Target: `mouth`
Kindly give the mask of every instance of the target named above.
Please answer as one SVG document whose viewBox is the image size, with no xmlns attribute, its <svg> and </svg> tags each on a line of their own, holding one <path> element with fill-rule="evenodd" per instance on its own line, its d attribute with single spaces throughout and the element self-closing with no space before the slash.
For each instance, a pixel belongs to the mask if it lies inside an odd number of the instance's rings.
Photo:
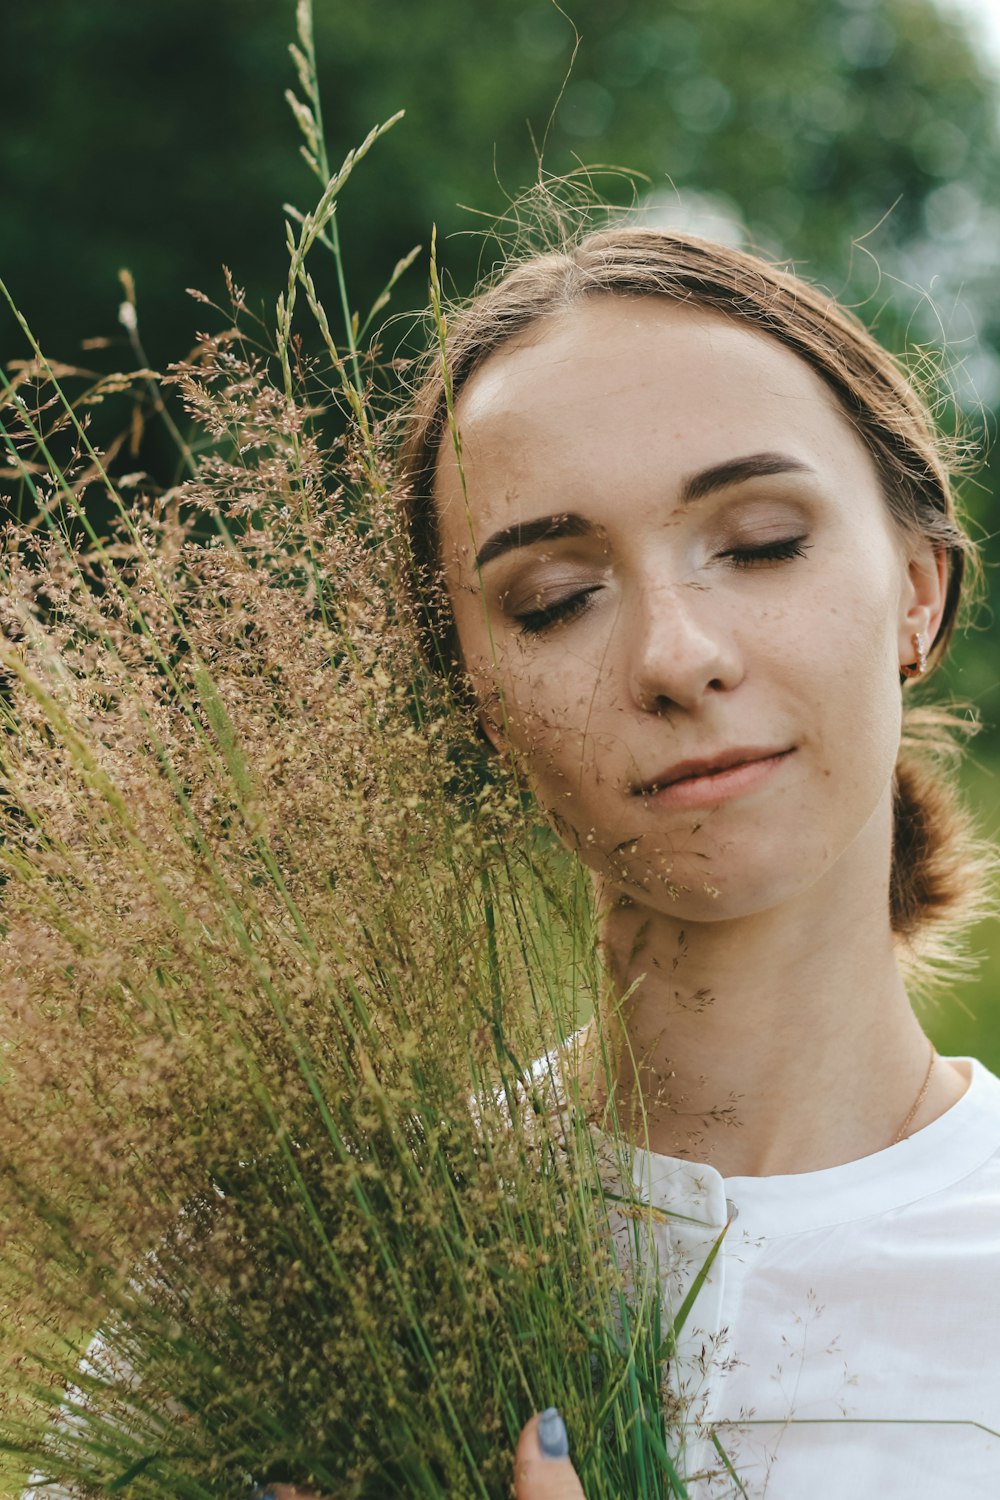
<svg viewBox="0 0 1000 1500">
<path fill-rule="evenodd" d="M 750 789 L 764 780 L 794 753 L 794 747 L 734 747 L 715 756 L 686 760 L 676 763 L 650 779 L 633 785 L 631 791 L 634 796 L 685 805 L 714 800 Z"/>
</svg>

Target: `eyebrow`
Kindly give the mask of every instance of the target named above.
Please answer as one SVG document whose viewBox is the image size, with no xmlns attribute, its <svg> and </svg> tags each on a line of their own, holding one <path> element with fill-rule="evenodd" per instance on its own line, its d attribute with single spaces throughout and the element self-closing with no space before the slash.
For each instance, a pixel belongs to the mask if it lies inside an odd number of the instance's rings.
<svg viewBox="0 0 1000 1500">
<path fill-rule="evenodd" d="M 809 465 L 788 455 L 771 452 L 764 452 L 745 456 L 699 471 L 682 482 L 680 497 L 681 504 L 693 503 L 720 489 L 753 479 L 787 473 L 815 473 Z M 576 513 L 564 512 L 525 522 L 517 522 L 492 534 L 478 551 L 474 565 L 479 570 L 487 563 L 511 550 L 527 547 L 538 542 L 591 535 L 596 529 L 593 523 Z"/>
<path fill-rule="evenodd" d="M 811 473 L 815 472 L 809 465 L 788 455 L 772 452 L 762 452 L 734 459 L 701 471 L 689 477 L 683 484 L 681 490 L 681 503 L 692 503 L 719 489 L 755 478 L 772 476 L 786 472 Z"/>
<path fill-rule="evenodd" d="M 591 534 L 595 529 L 592 523 L 575 513 L 564 513 L 540 518 L 526 523 L 518 522 L 491 535 L 476 554 L 475 565 L 478 569 L 488 562 L 512 549 L 525 547 L 540 541 L 582 536 Z"/>
</svg>

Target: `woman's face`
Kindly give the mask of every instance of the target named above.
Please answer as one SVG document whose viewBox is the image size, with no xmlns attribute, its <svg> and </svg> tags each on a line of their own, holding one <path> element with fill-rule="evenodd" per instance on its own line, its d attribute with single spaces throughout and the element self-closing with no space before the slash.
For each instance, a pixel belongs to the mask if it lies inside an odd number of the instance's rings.
<svg viewBox="0 0 1000 1500">
<path fill-rule="evenodd" d="M 899 668 L 914 659 L 913 632 L 933 633 L 940 572 L 929 548 L 903 539 L 888 514 L 872 460 L 826 386 L 802 360 L 776 341 L 722 318 L 661 299 L 593 298 L 536 326 L 487 360 L 456 403 L 463 471 L 449 445 L 441 457 L 437 487 L 444 561 L 462 651 L 492 739 L 515 755 L 561 834 L 617 890 L 686 920 L 750 915 L 819 882 L 849 852 L 888 872 L 892 777 L 900 731 Z"/>
</svg>

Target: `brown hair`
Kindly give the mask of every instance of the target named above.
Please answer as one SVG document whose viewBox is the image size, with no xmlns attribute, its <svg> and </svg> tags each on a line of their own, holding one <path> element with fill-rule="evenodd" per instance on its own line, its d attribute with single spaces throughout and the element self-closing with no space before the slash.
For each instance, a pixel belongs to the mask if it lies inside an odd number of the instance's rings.
<svg viewBox="0 0 1000 1500">
<path fill-rule="evenodd" d="M 664 297 L 721 314 L 770 335 L 802 357 L 829 386 L 875 462 L 888 509 L 903 533 L 925 537 L 947 557 L 948 577 L 944 616 L 929 655 L 931 666 L 943 657 L 955 626 L 971 543 L 958 521 L 946 444 L 900 363 L 878 345 L 859 320 L 816 287 L 750 254 L 685 235 L 642 228 L 617 228 L 590 233 L 567 249 L 543 252 L 508 269 L 447 319 L 443 359 L 438 356 L 414 395 L 403 439 L 400 476 L 414 600 L 426 644 L 437 668 L 453 675 L 462 668 L 454 624 L 440 577 L 440 548 L 434 486 L 440 446 L 449 436 L 449 408 L 476 370 L 498 349 L 536 323 L 590 296 Z M 948 715 L 908 707 L 897 768 L 891 898 L 892 929 L 901 939 L 926 938 L 929 930 L 944 936 L 968 920 L 981 884 L 983 862 L 966 815 L 936 761 L 948 742 Z"/>
</svg>

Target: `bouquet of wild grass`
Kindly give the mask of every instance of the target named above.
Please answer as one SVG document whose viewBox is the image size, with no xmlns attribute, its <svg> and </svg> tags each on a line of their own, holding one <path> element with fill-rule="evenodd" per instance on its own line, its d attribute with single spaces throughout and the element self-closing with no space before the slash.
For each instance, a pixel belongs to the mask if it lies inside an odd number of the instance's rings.
<svg viewBox="0 0 1000 1500">
<path fill-rule="evenodd" d="M 554 1401 L 564 1409 L 588 1497 L 682 1494 L 679 1424 L 665 1392 L 675 1327 L 662 1326 L 656 1268 L 640 1255 L 647 1221 L 607 1187 L 628 1173 L 580 1100 L 571 1034 L 601 992 L 587 882 L 544 835 L 512 770 L 484 765 L 469 713 L 423 665 L 401 582 L 409 563 L 392 496 L 387 423 L 376 418 L 373 372 L 351 315 L 339 348 L 306 264 L 313 249 L 331 251 L 341 287 L 336 196 L 361 151 L 332 174 L 324 156 L 307 4 L 300 5 L 297 61 L 306 99 L 294 103 L 323 192 L 316 210 L 291 220 L 290 273 L 272 349 L 251 340 L 237 291 L 232 322 L 171 376 L 208 440 L 188 482 L 163 496 L 127 501 L 111 482 L 70 397 L 38 351 L 4 384 L 0 417 L 10 465 L 34 496 L 35 520 L 4 531 L 2 566 L 2 1030 L 0 1044 L 0 1435 L 8 1489 L 27 1471 L 73 1495 L 236 1497 L 254 1484 L 287 1479 L 333 1496 L 496 1497 L 508 1492 L 512 1443 L 530 1411 Z M 306 301 L 327 349 L 324 364 L 299 356 L 292 326 Z M 115 525 L 98 536 L 80 496 L 96 480 L 115 504 Z M 52 456 L 52 430 L 73 436 L 77 456 L 62 466 Z"/>
</svg>

